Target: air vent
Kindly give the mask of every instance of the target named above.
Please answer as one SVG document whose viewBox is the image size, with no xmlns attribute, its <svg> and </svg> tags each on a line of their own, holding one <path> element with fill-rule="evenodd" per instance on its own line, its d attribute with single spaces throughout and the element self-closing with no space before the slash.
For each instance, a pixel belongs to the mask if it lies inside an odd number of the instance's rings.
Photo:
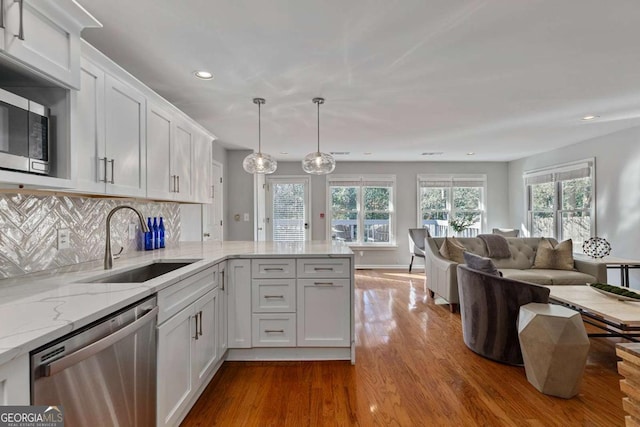
<svg viewBox="0 0 640 427">
<path fill-rule="evenodd" d="M 331 155 L 348 155 L 351 153 L 349 152 L 330 152 Z"/>
<path fill-rule="evenodd" d="M 66 347 L 62 346 L 47 353 L 41 356 L 41 362 L 46 362 L 46 361 L 51 359 L 60 354 L 65 352 L 65 348 Z"/>
<path fill-rule="evenodd" d="M 442 152 L 424 152 L 420 154 L 424 156 L 435 156 L 445 154 Z"/>
</svg>

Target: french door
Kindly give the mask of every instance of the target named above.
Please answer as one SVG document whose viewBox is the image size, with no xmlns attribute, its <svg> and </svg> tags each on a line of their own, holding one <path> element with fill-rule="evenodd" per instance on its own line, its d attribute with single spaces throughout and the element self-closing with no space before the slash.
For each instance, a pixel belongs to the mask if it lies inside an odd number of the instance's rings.
<svg viewBox="0 0 640 427">
<path fill-rule="evenodd" d="M 274 241 L 301 241 L 310 240 L 309 190 L 310 186 L 310 177 L 266 177 L 266 192 L 267 212 L 266 223 L 267 239 Z"/>
</svg>

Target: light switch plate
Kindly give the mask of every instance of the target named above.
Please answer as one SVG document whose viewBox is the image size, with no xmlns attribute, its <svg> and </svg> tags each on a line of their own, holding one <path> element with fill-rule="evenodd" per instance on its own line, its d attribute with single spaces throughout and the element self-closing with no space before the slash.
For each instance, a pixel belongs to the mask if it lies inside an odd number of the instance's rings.
<svg viewBox="0 0 640 427">
<path fill-rule="evenodd" d="M 58 250 L 65 249 L 69 249 L 70 247 L 70 229 L 58 229 L 57 232 L 57 246 Z"/>
</svg>

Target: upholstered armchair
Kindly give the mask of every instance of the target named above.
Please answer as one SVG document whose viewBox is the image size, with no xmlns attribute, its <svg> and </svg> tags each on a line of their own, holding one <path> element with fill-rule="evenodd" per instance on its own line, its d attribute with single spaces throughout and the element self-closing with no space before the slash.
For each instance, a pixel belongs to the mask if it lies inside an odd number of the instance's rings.
<svg viewBox="0 0 640 427">
<path fill-rule="evenodd" d="M 409 266 L 409 272 L 411 272 L 414 259 L 416 256 L 425 259 L 425 239 L 428 235 L 428 232 L 426 228 L 413 228 L 408 231 L 409 241 L 409 249 L 411 256 L 411 260 Z"/>
<path fill-rule="evenodd" d="M 515 365 L 524 365 L 517 330 L 517 320 L 520 306 L 533 302 L 540 303 L 548 303 L 550 292 L 548 288 L 530 283 L 509 279 L 472 269 L 461 264 L 457 266 L 458 287 L 463 336 L 464 341 L 468 348 L 484 357 L 503 363 Z"/>
</svg>

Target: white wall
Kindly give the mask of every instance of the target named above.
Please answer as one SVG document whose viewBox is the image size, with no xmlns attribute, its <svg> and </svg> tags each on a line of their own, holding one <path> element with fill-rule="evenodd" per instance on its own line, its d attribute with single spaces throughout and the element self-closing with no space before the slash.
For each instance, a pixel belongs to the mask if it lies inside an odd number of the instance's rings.
<svg viewBox="0 0 640 427">
<path fill-rule="evenodd" d="M 524 189 L 522 175 L 526 171 L 587 158 L 594 157 L 596 173 L 596 235 L 608 240 L 612 247 L 612 255 L 640 260 L 640 127 L 635 127 L 541 154 L 510 162 L 508 166 L 509 180 L 509 215 L 513 224 L 526 228 Z M 640 288 L 640 271 L 632 271 L 631 285 Z M 613 270 L 609 272 L 609 282 L 619 284 L 619 275 L 617 270 Z"/>
<path fill-rule="evenodd" d="M 254 240 L 254 228 L 253 224 L 254 216 L 254 176 L 245 172 L 242 166 L 242 163 L 245 157 L 253 151 L 250 150 L 227 150 L 226 157 L 224 190 L 225 194 L 224 201 L 224 209 L 226 220 L 226 225 L 224 228 L 224 240 L 237 240 L 250 241 Z M 249 213 L 249 221 L 244 221 L 244 214 Z M 240 215 L 239 221 L 235 220 L 235 215 Z"/>
<path fill-rule="evenodd" d="M 509 209 L 506 201 L 508 194 L 508 166 L 506 162 L 343 162 L 338 159 L 335 174 L 396 174 L 396 188 L 397 220 L 396 224 L 398 248 L 388 250 L 356 251 L 356 266 L 408 266 L 410 258 L 408 250 L 408 229 L 417 227 L 417 175 L 429 173 L 458 173 L 487 174 L 487 231 L 494 227 L 509 227 L 513 225 L 509 220 Z M 326 176 L 312 176 L 311 187 L 311 223 L 313 240 L 326 240 L 326 220 L 320 218 L 320 213 L 326 213 Z M 274 175 L 307 175 L 302 171 L 301 162 L 279 162 L 277 170 Z M 417 266 L 422 266 L 419 260 Z"/>
</svg>

